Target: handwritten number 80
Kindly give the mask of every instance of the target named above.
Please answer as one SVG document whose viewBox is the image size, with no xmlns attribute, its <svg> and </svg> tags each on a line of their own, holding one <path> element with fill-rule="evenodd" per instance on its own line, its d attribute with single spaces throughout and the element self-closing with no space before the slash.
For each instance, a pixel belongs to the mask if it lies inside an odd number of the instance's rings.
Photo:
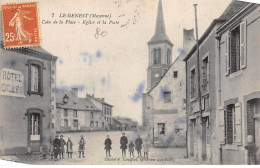
<svg viewBox="0 0 260 168">
<path fill-rule="evenodd" d="M 99 36 L 104 37 L 108 34 L 106 33 L 108 32 L 104 31 L 101 32 L 100 28 L 96 28 L 95 38 L 98 39 L 99 39 Z"/>
</svg>

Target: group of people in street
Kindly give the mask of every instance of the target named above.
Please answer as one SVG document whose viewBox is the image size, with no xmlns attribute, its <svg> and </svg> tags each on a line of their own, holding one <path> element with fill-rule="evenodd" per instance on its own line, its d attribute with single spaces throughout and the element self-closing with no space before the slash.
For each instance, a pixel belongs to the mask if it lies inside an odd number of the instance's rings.
<svg viewBox="0 0 260 168">
<path fill-rule="evenodd" d="M 65 147 L 66 145 L 66 152 L 68 157 L 66 158 L 72 158 L 73 148 L 73 144 L 70 137 L 69 136 L 67 142 L 63 139 L 63 135 L 60 135 L 60 139 L 58 135 L 56 135 L 54 140 L 51 142 L 50 149 L 50 153 L 51 159 L 57 161 L 59 156 L 59 159 L 64 159 Z M 84 153 L 85 149 L 85 140 L 82 134 L 81 136 L 78 145 L 79 158 L 84 157 L 85 157 Z"/>
<path fill-rule="evenodd" d="M 126 157 L 126 152 L 127 148 L 129 149 L 130 157 L 134 157 L 134 150 L 136 150 L 139 158 L 140 156 L 142 159 L 142 148 L 144 151 L 144 158 L 147 158 L 148 160 L 148 155 L 149 149 L 152 143 L 151 144 L 150 134 L 144 141 L 144 143 L 142 139 L 139 134 L 135 141 L 135 143 L 132 142 L 134 141 L 130 141 L 129 145 L 128 143 L 128 139 L 125 135 L 125 133 L 122 133 L 122 137 L 120 139 L 120 148 L 122 151 L 122 157 Z M 110 150 L 112 149 L 111 144 L 112 146 L 112 142 L 109 135 L 107 135 L 107 137 L 104 143 L 106 152 L 106 157 L 110 157 Z"/>
<path fill-rule="evenodd" d="M 136 149 L 138 157 L 143 158 L 143 157 L 149 159 L 148 158 L 148 154 L 150 147 L 152 143 L 151 142 L 150 135 L 143 141 L 139 134 L 133 143 L 132 139 L 129 143 L 127 137 L 123 131 L 121 138 L 120 139 L 120 148 L 122 151 L 122 157 L 126 157 L 126 150 L 128 149 L 130 154 L 130 158 L 135 157 L 134 154 Z M 59 159 L 64 159 L 65 157 L 65 153 L 67 153 L 67 158 L 72 158 L 73 150 L 73 145 L 74 145 L 70 137 L 69 136 L 66 142 L 62 135 L 56 135 L 54 140 L 51 139 L 50 143 L 51 143 L 49 150 L 49 155 L 51 156 L 51 160 L 57 161 Z M 85 155 L 84 153 L 85 151 L 85 146 L 86 142 L 82 134 L 78 142 L 78 151 L 79 155 L 78 156 L 79 158 L 83 157 L 84 159 Z M 111 157 L 111 153 L 110 152 L 112 149 L 112 140 L 111 140 L 109 135 L 107 135 L 104 144 L 105 145 L 106 157 Z M 142 148 L 144 153 L 142 157 Z"/>
</svg>

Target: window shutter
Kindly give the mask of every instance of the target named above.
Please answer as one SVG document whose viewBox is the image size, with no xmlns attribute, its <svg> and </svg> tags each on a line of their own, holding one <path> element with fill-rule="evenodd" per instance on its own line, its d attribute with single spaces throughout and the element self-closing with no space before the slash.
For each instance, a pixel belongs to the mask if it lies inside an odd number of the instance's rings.
<svg viewBox="0 0 260 168">
<path fill-rule="evenodd" d="M 229 48 L 230 50 L 229 45 L 229 33 L 225 38 L 225 45 L 226 43 L 225 48 L 225 60 L 226 66 L 225 71 L 225 75 L 229 75 L 230 71 L 230 59 Z"/>
<path fill-rule="evenodd" d="M 241 103 L 236 103 L 235 106 L 235 114 L 236 114 L 235 118 L 236 134 L 236 142 L 241 143 L 242 131 L 242 118 L 241 107 L 242 109 Z"/>
<path fill-rule="evenodd" d="M 246 26 L 246 21 L 243 21 L 240 25 L 240 67 L 243 68 L 241 69 L 246 68 L 247 61 L 246 50 L 247 33 L 246 29 L 247 25 Z"/>
<path fill-rule="evenodd" d="M 225 131 L 225 109 L 221 109 L 220 108 L 218 117 L 219 125 L 219 132 L 218 130 L 220 144 L 225 144 L 225 138 L 226 140 Z"/>
</svg>

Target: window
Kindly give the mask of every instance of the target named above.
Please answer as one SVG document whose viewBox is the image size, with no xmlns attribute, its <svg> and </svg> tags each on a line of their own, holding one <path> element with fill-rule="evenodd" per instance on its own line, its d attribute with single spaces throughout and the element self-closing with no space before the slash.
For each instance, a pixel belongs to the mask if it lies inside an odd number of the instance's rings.
<svg viewBox="0 0 260 168">
<path fill-rule="evenodd" d="M 236 72 L 236 71 L 240 70 L 240 28 L 239 26 L 237 27 L 233 30 L 231 31 L 230 42 L 230 48 L 231 46 L 230 55 L 231 53 L 230 58 L 230 73 Z"/>
<path fill-rule="evenodd" d="M 205 92 L 209 90 L 209 61 L 207 56 L 204 60 L 203 58 L 202 65 L 202 81 L 203 79 L 202 84 L 203 82 L 202 87 L 203 92 Z"/>
<path fill-rule="evenodd" d="M 73 120 L 73 127 L 77 128 L 78 126 L 78 120 Z"/>
<path fill-rule="evenodd" d="M 153 61 L 154 65 L 161 64 L 161 49 L 160 48 L 158 49 L 154 49 L 153 52 L 153 59 L 154 63 Z"/>
<path fill-rule="evenodd" d="M 98 127 L 98 121 L 96 121 L 96 127 Z"/>
<path fill-rule="evenodd" d="M 43 96 L 43 71 L 44 65 L 43 63 L 36 60 L 28 60 L 27 64 L 25 65 L 28 65 L 28 71 L 29 69 L 28 76 L 28 93 L 29 95 L 33 94 L 37 94 Z"/>
<path fill-rule="evenodd" d="M 247 26 L 245 21 L 244 21 L 240 23 L 240 25 L 231 30 L 229 35 L 225 37 L 226 43 L 225 53 L 226 67 L 226 75 L 239 71 L 241 69 L 245 68 L 247 63 L 246 52 L 246 43 L 247 39 L 246 34 L 246 28 Z"/>
<path fill-rule="evenodd" d="M 54 105 L 52 105 L 52 110 L 54 110 Z"/>
<path fill-rule="evenodd" d="M 31 135 L 40 135 L 40 114 L 34 113 L 32 113 L 31 116 Z"/>
<path fill-rule="evenodd" d="M 77 110 L 73 110 L 73 117 L 77 117 Z"/>
<path fill-rule="evenodd" d="M 235 105 L 233 104 L 227 106 L 226 117 L 226 132 L 227 144 L 232 144 L 235 140 L 236 142 L 236 125 L 235 121 L 236 121 L 235 109 Z"/>
<path fill-rule="evenodd" d="M 94 117 L 94 113 L 92 111 L 91 113 L 91 119 L 95 118 Z"/>
<path fill-rule="evenodd" d="M 173 78 L 178 78 L 178 71 L 173 71 Z"/>
<path fill-rule="evenodd" d="M 169 49 L 167 49 L 167 64 L 171 64 L 171 50 Z"/>
<path fill-rule="evenodd" d="M 161 64 L 161 49 L 159 47 L 158 52 L 158 64 Z"/>
<path fill-rule="evenodd" d="M 68 110 L 66 109 L 64 109 L 64 117 L 67 117 L 68 115 Z"/>
<path fill-rule="evenodd" d="M 39 67 L 34 65 L 31 65 L 31 90 L 32 92 L 36 92 L 36 94 L 39 90 L 38 88 L 39 80 Z"/>
<path fill-rule="evenodd" d="M 191 92 L 190 90 L 191 98 L 194 98 L 195 97 L 195 93 L 196 89 L 194 88 L 196 88 L 195 83 L 195 77 L 196 73 L 195 72 L 195 67 L 192 71 L 191 69 L 190 79 L 191 83 L 190 82 L 191 88 Z"/>
<path fill-rule="evenodd" d="M 94 127 L 94 122 L 92 120 L 90 123 L 90 127 Z"/>
<path fill-rule="evenodd" d="M 171 92 L 164 92 L 164 103 L 170 103 L 171 101 Z"/>
<path fill-rule="evenodd" d="M 66 119 L 64 119 L 64 127 L 68 127 L 68 120 Z"/>
<path fill-rule="evenodd" d="M 165 134 L 165 123 L 158 123 L 158 134 L 161 135 Z"/>
<path fill-rule="evenodd" d="M 158 64 L 157 63 L 157 52 L 155 48 L 153 51 L 153 57 L 154 65 Z"/>
</svg>

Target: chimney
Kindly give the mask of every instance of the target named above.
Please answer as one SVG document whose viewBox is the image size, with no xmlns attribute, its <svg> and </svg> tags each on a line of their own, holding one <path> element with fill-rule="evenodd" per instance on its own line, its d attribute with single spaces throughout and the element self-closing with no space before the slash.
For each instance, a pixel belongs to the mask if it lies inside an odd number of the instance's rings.
<svg viewBox="0 0 260 168">
<path fill-rule="evenodd" d="M 183 49 L 185 49 L 190 45 L 194 45 L 195 41 L 194 34 L 194 29 L 186 30 L 188 29 L 183 29 Z"/>
<path fill-rule="evenodd" d="M 104 102 L 106 100 L 103 98 L 101 98 L 101 101 Z"/>
<path fill-rule="evenodd" d="M 78 96 L 78 88 L 72 88 L 72 92 L 77 98 Z"/>
</svg>

